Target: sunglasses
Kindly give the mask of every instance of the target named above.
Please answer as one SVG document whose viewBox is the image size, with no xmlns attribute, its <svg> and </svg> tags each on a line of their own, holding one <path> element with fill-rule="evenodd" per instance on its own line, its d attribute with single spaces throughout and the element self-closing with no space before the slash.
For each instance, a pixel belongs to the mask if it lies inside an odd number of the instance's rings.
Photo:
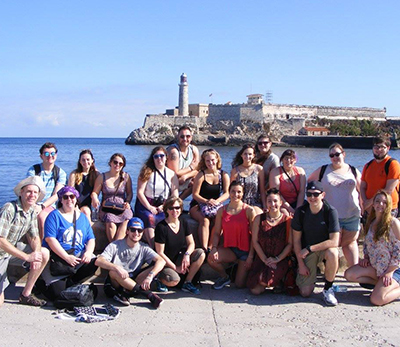
<svg viewBox="0 0 400 347">
<path fill-rule="evenodd" d="M 74 200 L 76 198 L 75 195 L 71 194 L 65 194 L 67 195 L 63 195 L 62 198 L 64 200 L 69 200 L 67 199 Z"/>
<path fill-rule="evenodd" d="M 338 157 L 344 152 L 335 152 L 337 153 L 333 153 L 329 154 L 330 159 L 331 158 Z"/>
<path fill-rule="evenodd" d="M 321 194 L 323 193 L 321 192 L 306 192 L 306 196 L 309 197 L 317 197 Z"/>
<path fill-rule="evenodd" d="M 113 164 L 115 165 L 122 166 L 125 164 L 122 162 L 118 162 L 120 161 L 113 160 Z"/>
<path fill-rule="evenodd" d="M 163 159 L 165 156 L 165 154 L 154 154 L 153 157 L 153 159 Z"/>
<path fill-rule="evenodd" d="M 191 138 L 191 135 L 180 135 L 181 140 L 182 139 L 187 138 Z"/>
<path fill-rule="evenodd" d="M 258 142 L 258 145 L 267 145 L 271 143 L 270 141 L 262 141 Z"/>
<path fill-rule="evenodd" d="M 387 146 L 385 145 L 374 145 L 373 148 L 379 150 L 383 149 L 387 149 Z"/>
<path fill-rule="evenodd" d="M 172 207 L 168 207 L 169 212 L 170 211 L 175 210 L 177 211 L 181 209 L 181 207 L 179 206 L 170 206 Z"/>
<path fill-rule="evenodd" d="M 55 157 L 57 153 L 58 152 L 45 152 L 42 154 L 46 157 L 50 157 L 49 156 Z"/>
<path fill-rule="evenodd" d="M 129 231 L 133 233 L 134 232 L 143 233 L 144 230 L 142 229 L 133 228 L 129 228 Z"/>
</svg>

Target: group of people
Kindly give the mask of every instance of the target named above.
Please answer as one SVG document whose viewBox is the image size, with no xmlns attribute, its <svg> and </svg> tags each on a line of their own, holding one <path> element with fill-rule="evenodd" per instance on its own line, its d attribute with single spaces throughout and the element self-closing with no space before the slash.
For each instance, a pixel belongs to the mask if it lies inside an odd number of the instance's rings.
<svg viewBox="0 0 400 347">
<path fill-rule="evenodd" d="M 375 138 L 373 144 L 374 158 L 364 166 L 362 173 L 345 162 L 346 153 L 340 144 L 332 144 L 329 149 L 330 164 L 321 166 L 307 177 L 304 170 L 296 165 L 297 159 L 295 151 L 288 149 L 279 157 L 271 151 L 271 138 L 261 134 L 255 144 L 245 144 L 233 159 L 230 174 L 222 170 L 221 157 L 215 149 L 207 149 L 200 155 L 198 148 L 192 144 L 192 131 L 187 125 L 179 129 L 176 143 L 166 148 L 158 146 L 153 149 L 138 175 L 136 198 L 133 211 L 131 205 L 133 197 L 132 179 L 124 169 L 127 159 L 120 153 L 113 154 L 109 161 L 110 170 L 101 174 L 96 168 L 93 153 L 86 149 L 80 153 L 77 167 L 69 176 L 55 164 L 58 152 L 55 143 L 46 143 L 39 149 L 42 163 L 31 166 L 27 176 L 13 189 L 18 199 L 3 206 L 0 213 L 0 306 L 4 301 L 4 290 L 7 285 L 7 265 L 18 258 L 29 271 L 28 281 L 18 300 L 25 305 L 42 306 L 46 302 L 32 293 L 34 288 L 51 300 L 57 299 L 65 289 L 94 275 L 98 266 L 109 271 L 104 287 L 106 295 L 125 305 L 130 305 L 129 297 L 142 295 L 157 309 L 164 300 L 154 292 L 165 292 L 176 286 L 189 293 L 200 294 L 198 284 L 201 266 L 206 262 L 220 275 L 212 287 L 218 291 L 233 281 L 238 288 L 247 287 L 256 296 L 273 287 L 274 292 L 300 293 L 305 298 L 313 293 L 317 276 L 317 263 L 325 262 L 323 297 L 327 305 L 337 305 L 333 284 L 338 268 L 338 246 L 342 247 L 349 268 L 345 272 L 345 278 L 372 290 L 371 302 L 376 305 L 384 305 L 400 297 L 400 224 L 397 219 L 400 164 L 389 156 L 390 140 L 384 137 Z M 99 256 L 94 255 L 95 243 L 92 214 L 98 210 L 98 219 L 105 224 L 105 231 L 109 244 Z M 359 260 L 358 247 L 361 214 L 365 220 L 364 258 Z M 183 211 L 183 200 L 191 197 L 189 216 L 198 223 L 198 229 L 194 231 Z"/>
</svg>

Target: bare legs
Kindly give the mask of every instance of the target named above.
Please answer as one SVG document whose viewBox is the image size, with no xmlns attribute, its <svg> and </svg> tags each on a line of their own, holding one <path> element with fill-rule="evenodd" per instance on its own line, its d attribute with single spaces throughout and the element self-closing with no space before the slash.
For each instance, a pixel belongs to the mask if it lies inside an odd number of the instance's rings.
<svg viewBox="0 0 400 347">
<path fill-rule="evenodd" d="M 359 233 L 358 231 L 349 231 L 342 229 L 341 232 L 341 238 L 340 245 L 342 248 L 343 253 L 346 259 L 348 266 L 350 267 L 358 263 L 359 258 L 359 254 L 357 240 Z"/>
<path fill-rule="evenodd" d="M 210 231 L 211 223 L 210 219 L 203 216 L 198 206 L 195 206 L 190 209 L 190 216 L 194 219 L 199 223 L 198 232 L 198 236 L 200 240 L 201 245 L 200 245 L 205 251 L 209 247 L 210 235 Z"/>
<path fill-rule="evenodd" d="M 108 222 L 105 223 L 107 239 L 110 242 L 117 240 L 122 239 L 125 237 L 127 228 L 128 220 L 127 220 L 117 225 L 117 224 L 114 223 Z"/>
</svg>

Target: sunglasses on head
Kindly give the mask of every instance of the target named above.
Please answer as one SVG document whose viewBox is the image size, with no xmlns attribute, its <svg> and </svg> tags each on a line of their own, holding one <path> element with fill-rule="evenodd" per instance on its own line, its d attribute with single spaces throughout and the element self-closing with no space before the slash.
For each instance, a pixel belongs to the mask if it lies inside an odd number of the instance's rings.
<svg viewBox="0 0 400 347">
<path fill-rule="evenodd" d="M 62 196 L 63 201 L 64 200 L 69 200 L 67 199 L 74 200 L 76 198 L 75 195 L 71 194 L 66 194 Z"/>
<path fill-rule="evenodd" d="M 154 154 L 153 157 L 155 159 L 159 159 L 160 157 L 162 160 L 165 156 L 165 154 Z"/>
<path fill-rule="evenodd" d="M 338 157 L 343 153 L 341 152 L 335 152 L 337 153 L 333 153 L 329 154 L 330 159 L 331 158 Z"/>
<path fill-rule="evenodd" d="M 134 232 L 143 233 L 144 230 L 142 229 L 133 228 L 129 228 L 129 231 L 133 233 Z"/>
<path fill-rule="evenodd" d="M 169 209 L 167 210 L 173 211 L 171 210 L 176 210 L 177 211 L 181 209 L 181 207 L 179 206 L 172 206 L 167 208 Z"/>
<path fill-rule="evenodd" d="M 42 154 L 46 157 L 52 156 L 53 157 L 58 153 L 56 152 L 45 152 Z"/>
<path fill-rule="evenodd" d="M 122 166 L 125 164 L 122 162 L 118 162 L 120 161 L 113 160 L 113 164 L 116 165 Z"/>
<path fill-rule="evenodd" d="M 306 192 L 306 196 L 309 197 L 317 197 L 321 194 L 323 193 L 321 192 Z"/>
</svg>

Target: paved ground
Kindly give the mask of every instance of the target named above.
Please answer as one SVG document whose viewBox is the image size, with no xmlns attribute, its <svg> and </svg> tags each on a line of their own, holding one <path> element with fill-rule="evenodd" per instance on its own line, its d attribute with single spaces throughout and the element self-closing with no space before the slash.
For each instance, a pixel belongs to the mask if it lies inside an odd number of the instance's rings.
<svg viewBox="0 0 400 347">
<path fill-rule="evenodd" d="M 131 307 L 121 307 L 122 313 L 116 321 L 89 324 L 58 320 L 54 318 L 52 306 L 41 308 L 32 308 L 16 304 L 21 287 L 10 287 L 6 292 L 6 302 L 0 310 L 0 347 L 31 346 L 206 346 L 400 346 L 400 301 L 382 307 L 372 307 L 369 302 L 368 291 L 344 281 L 342 277 L 338 275 L 338 283 L 348 287 L 347 293 L 338 293 L 337 297 L 340 303 L 337 307 L 325 307 L 320 293 L 322 288 L 318 287 L 315 294 L 307 300 L 301 298 L 269 293 L 257 297 L 250 295 L 248 291 L 228 287 L 218 291 L 212 290 L 209 282 L 203 282 L 202 295 L 194 296 L 181 292 L 171 292 L 160 295 L 166 300 L 159 310 L 151 309 L 146 300 L 132 299 Z M 107 301 L 100 286 L 100 294 L 97 303 L 103 303 Z"/>
</svg>

